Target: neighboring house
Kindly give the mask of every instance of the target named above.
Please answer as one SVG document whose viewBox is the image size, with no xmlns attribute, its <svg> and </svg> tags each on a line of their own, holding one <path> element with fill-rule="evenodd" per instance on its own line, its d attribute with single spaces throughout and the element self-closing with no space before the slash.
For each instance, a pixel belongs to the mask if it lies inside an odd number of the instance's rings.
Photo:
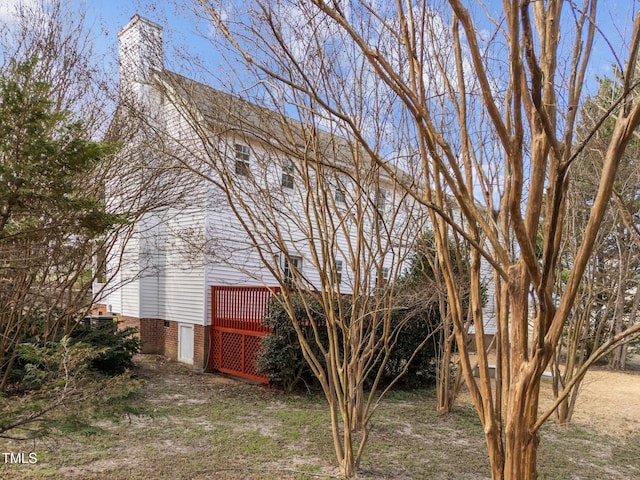
<svg viewBox="0 0 640 480">
<path fill-rule="evenodd" d="M 109 134 L 125 143 L 121 156 L 140 163 L 140 174 L 129 186 L 113 181 L 107 184 L 107 205 L 119 204 L 125 192 L 137 188 L 145 194 L 135 201 L 154 199 L 153 205 L 137 224 L 131 237 L 119 239 L 120 247 L 108 262 L 108 284 L 101 302 L 105 310 L 117 314 L 119 318 L 139 326 L 145 352 L 160 353 L 200 369 L 209 366 L 211 326 L 211 286 L 276 286 L 290 282 L 302 283 L 305 288 L 321 288 L 321 275 L 332 275 L 335 287 L 342 293 L 351 293 L 355 288 L 371 288 L 400 274 L 411 247 L 403 240 L 424 230 L 424 222 L 416 203 L 396 192 L 388 181 L 354 151 L 349 143 L 337 135 L 316 132 L 312 146 L 302 132 L 309 126 L 163 69 L 162 27 L 137 15 L 119 32 L 121 101 Z M 313 150 L 315 162 L 311 176 L 300 166 L 301 151 Z M 361 255 L 370 273 L 365 279 L 353 270 L 353 255 Z M 325 207 L 309 204 L 308 189 L 316 189 L 327 197 Z M 331 246 L 323 258 L 311 254 L 310 244 Z M 357 242 L 361 224 L 368 242 Z M 329 232 L 317 231 L 322 222 L 331 227 Z M 356 156 L 364 167 L 359 169 L 352 166 Z M 243 203 L 253 214 L 242 214 Z"/>
</svg>

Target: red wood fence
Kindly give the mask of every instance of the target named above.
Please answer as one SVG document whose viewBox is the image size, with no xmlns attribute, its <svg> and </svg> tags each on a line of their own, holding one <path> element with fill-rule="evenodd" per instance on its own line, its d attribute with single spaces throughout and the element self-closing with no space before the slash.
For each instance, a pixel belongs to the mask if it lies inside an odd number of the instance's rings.
<svg viewBox="0 0 640 480">
<path fill-rule="evenodd" d="M 263 287 L 211 286 L 211 332 L 209 369 L 215 370 L 261 382 L 268 383 L 268 378 L 256 370 L 255 365 L 257 356 L 262 347 L 261 338 L 269 332 L 268 328 L 263 325 L 263 319 L 267 312 L 271 296 L 279 291 L 279 287 Z"/>
</svg>

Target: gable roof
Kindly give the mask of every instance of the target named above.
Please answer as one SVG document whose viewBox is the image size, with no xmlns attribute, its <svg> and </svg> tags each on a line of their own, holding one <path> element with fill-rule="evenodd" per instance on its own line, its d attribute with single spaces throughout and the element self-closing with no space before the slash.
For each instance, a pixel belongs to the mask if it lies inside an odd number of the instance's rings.
<svg viewBox="0 0 640 480">
<path fill-rule="evenodd" d="M 158 82 L 164 92 L 172 97 L 179 107 L 190 109 L 195 107 L 206 125 L 198 125 L 209 130 L 212 135 L 229 135 L 259 142 L 264 146 L 289 156 L 296 157 L 320 154 L 328 165 L 336 168 L 347 169 L 353 165 L 353 143 L 338 135 L 321 129 L 314 125 L 309 125 L 294 119 L 284 114 L 230 94 L 168 70 L 158 73 Z"/>
</svg>

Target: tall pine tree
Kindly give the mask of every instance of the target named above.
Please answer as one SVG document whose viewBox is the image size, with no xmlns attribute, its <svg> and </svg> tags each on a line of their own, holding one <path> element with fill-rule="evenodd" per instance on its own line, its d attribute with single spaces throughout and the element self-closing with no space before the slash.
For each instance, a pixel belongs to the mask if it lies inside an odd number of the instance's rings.
<svg viewBox="0 0 640 480">
<path fill-rule="evenodd" d="M 90 303 L 91 263 L 103 235 L 119 218 L 107 213 L 100 197 L 100 181 L 93 177 L 95 169 L 115 147 L 110 144 L 92 141 L 80 121 L 74 121 L 70 112 L 58 108 L 51 99 L 51 85 L 36 78 L 38 59 L 34 57 L 22 63 L 13 62 L 0 78 L 0 391 L 4 387 L 13 364 L 17 345 L 29 338 L 45 343 L 71 328 L 79 311 Z"/>
</svg>

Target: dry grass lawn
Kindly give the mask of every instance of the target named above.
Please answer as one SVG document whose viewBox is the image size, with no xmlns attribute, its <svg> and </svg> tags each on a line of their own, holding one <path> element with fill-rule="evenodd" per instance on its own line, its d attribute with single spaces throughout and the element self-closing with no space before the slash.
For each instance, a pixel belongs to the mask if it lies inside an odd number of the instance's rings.
<svg viewBox="0 0 640 480">
<path fill-rule="evenodd" d="M 216 375 L 192 373 L 185 367 L 154 356 L 139 356 L 137 374 L 146 381 L 138 406 L 142 415 L 95 419 L 97 429 L 26 443 L 5 443 L 0 450 L 15 453 L 37 453 L 36 464 L 6 464 L 0 456 L 0 479 L 93 479 L 97 480 L 212 479 L 313 479 L 335 477 L 328 416 L 322 398 L 317 395 L 290 395 Z M 457 479 L 482 480 L 490 478 L 482 431 L 473 410 L 463 402 L 454 415 L 438 416 L 434 413 L 434 398 L 430 392 L 392 394 L 374 417 L 371 439 L 363 462 L 361 479 Z M 544 427 L 539 456 L 539 479 L 618 480 L 640 478 L 640 372 L 622 374 L 595 369 L 585 380 L 574 424 L 566 430 L 550 423 Z"/>
</svg>

